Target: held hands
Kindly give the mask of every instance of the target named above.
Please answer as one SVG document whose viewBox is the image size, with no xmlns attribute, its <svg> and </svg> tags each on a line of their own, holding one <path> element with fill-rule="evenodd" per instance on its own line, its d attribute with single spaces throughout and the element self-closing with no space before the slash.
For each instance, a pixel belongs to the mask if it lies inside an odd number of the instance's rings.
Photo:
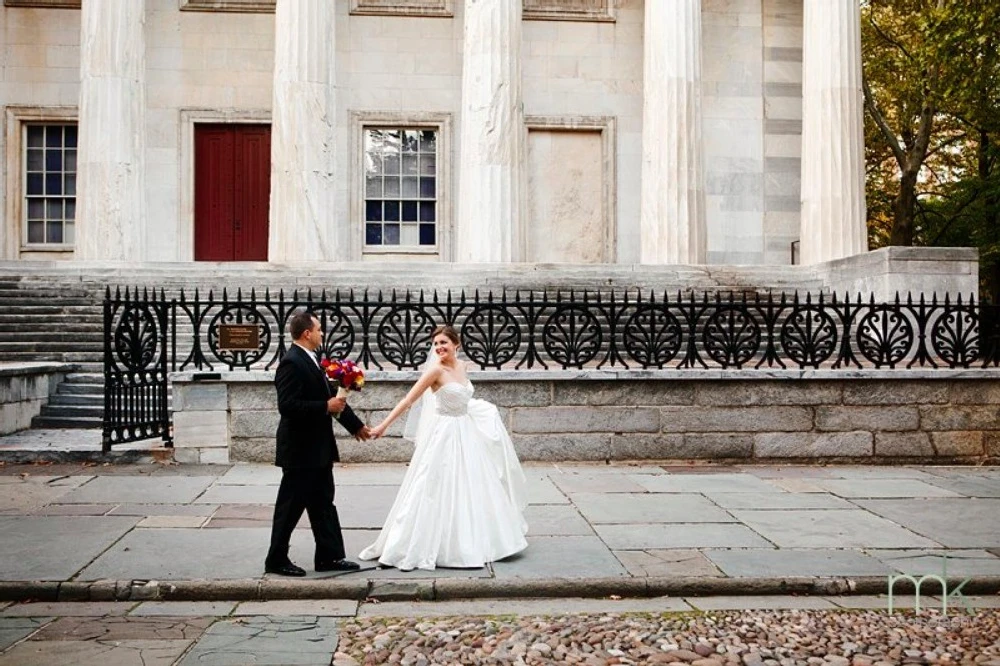
<svg viewBox="0 0 1000 666">
<path fill-rule="evenodd" d="M 370 428 L 370 434 L 373 439 L 377 439 L 383 436 L 388 427 L 385 421 L 374 428 Z"/>
<path fill-rule="evenodd" d="M 355 438 L 359 441 L 366 441 L 371 439 L 371 430 L 369 426 L 365 425 L 355 434 Z"/>
</svg>

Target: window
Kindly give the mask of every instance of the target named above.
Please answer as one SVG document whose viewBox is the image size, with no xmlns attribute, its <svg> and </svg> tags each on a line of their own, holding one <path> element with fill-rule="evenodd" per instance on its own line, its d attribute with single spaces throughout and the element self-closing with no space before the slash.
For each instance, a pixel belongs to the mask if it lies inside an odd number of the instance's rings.
<svg viewBox="0 0 1000 666">
<path fill-rule="evenodd" d="M 555 20 L 608 21 L 615 21 L 611 0 L 523 0 L 523 15 L 525 19 Z"/>
<path fill-rule="evenodd" d="M 438 173 L 438 132 L 437 128 L 365 127 L 363 133 L 364 207 L 364 243 L 366 247 L 405 247 L 434 248 L 438 242 Z"/>
<path fill-rule="evenodd" d="M 74 241 L 74 229 L 76 198 L 77 136 L 77 124 L 45 124 L 27 123 L 23 126 L 24 164 L 23 205 L 25 228 L 24 239 L 28 245 L 72 245 Z"/>
<path fill-rule="evenodd" d="M 351 14 L 430 16 L 452 17 L 454 13 L 452 6 L 453 0 L 351 0 Z"/>
</svg>

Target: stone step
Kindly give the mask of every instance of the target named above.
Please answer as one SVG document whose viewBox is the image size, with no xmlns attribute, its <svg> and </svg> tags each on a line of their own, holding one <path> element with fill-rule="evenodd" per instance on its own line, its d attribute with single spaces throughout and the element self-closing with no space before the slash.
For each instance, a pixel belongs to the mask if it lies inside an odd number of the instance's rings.
<svg viewBox="0 0 1000 666">
<path fill-rule="evenodd" d="M 47 323 L 46 331 L 74 333 L 93 336 L 103 339 L 103 317 L 99 320 L 95 318 L 80 318 L 76 317 L 56 320 L 46 317 Z M 29 315 L 16 315 L 14 321 L 4 321 L 3 315 L 0 315 L 0 339 L 15 339 L 8 337 L 13 334 L 24 332 L 30 321 Z"/>
<path fill-rule="evenodd" d="M 59 385 L 57 395 L 74 396 L 97 396 L 103 399 L 104 388 L 103 383 L 85 384 L 72 384 L 64 382 Z"/>
<path fill-rule="evenodd" d="M 25 314 L 34 315 L 50 314 L 55 315 L 68 315 L 75 314 L 97 316 L 103 317 L 103 312 L 101 304 L 85 305 L 71 305 L 63 306 L 56 304 L 42 303 L 27 304 L 23 303 L 5 306 L 3 309 L 4 314 L 9 315 Z"/>
<path fill-rule="evenodd" d="M 62 416 L 78 416 L 91 415 L 95 414 L 99 417 L 103 412 L 103 397 L 101 401 L 98 405 L 90 404 L 84 404 L 80 405 L 70 404 L 54 404 L 50 402 L 42 406 L 41 410 L 41 414 L 47 416 L 55 415 Z"/>
<path fill-rule="evenodd" d="M 78 393 L 64 392 L 65 386 L 61 384 L 56 394 L 50 397 L 49 401 L 46 405 L 50 410 L 63 406 L 99 407 L 103 412 L 104 402 L 103 390 L 98 393 Z"/>
<path fill-rule="evenodd" d="M 40 415 L 33 418 L 31 427 L 35 429 L 48 428 L 73 429 L 100 428 L 104 427 L 101 418 L 74 417 L 46 416 Z"/>
<path fill-rule="evenodd" d="M 25 331 L 23 326 L 20 330 L 3 332 L 0 328 L 0 344 L 7 343 L 16 343 L 33 342 L 52 344 L 59 344 L 59 349 L 70 349 L 63 344 L 76 342 L 99 345 L 103 346 L 103 328 L 79 331 L 69 331 L 62 329 L 49 328 L 42 331 Z"/>
<path fill-rule="evenodd" d="M 37 341 L 16 341 L 0 340 L 0 353 L 9 353 L 44 352 L 48 353 L 54 351 L 66 354 L 72 352 L 95 352 L 103 359 L 104 343 L 99 340 L 81 340 L 78 335 L 65 341 L 61 341 L 57 346 L 52 343 Z"/>
</svg>

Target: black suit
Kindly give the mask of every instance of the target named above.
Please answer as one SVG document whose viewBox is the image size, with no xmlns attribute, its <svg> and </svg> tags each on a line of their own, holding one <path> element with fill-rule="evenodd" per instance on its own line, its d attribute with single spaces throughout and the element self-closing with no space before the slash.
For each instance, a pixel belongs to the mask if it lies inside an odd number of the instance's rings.
<svg viewBox="0 0 1000 666">
<path fill-rule="evenodd" d="M 327 410 L 327 402 L 331 396 L 330 387 L 323 372 L 304 349 L 293 343 L 280 361 L 275 378 L 280 418 L 276 436 L 276 464 L 284 470 L 275 505 L 270 547 L 266 561 L 266 566 L 280 566 L 288 561 L 288 549 L 291 535 L 303 512 L 307 511 L 316 544 L 315 558 L 316 564 L 345 558 L 345 552 L 339 519 L 334 502 L 333 462 L 340 460 L 332 425 L 334 418 Z M 346 406 L 337 419 L 351 434 L 356 434 L 365 424 Z"/>
</svg>

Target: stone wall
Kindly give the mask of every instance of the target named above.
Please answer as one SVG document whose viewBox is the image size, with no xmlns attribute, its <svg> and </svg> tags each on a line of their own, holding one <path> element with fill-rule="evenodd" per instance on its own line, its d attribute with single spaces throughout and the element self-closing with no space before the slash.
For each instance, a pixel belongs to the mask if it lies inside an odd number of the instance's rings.
<svg viewBox="0 0 1000 666">
<path fill-rule="evenodd" d="M 700 460 L 749 462 L 838 460 L 874 463 L 913 462 L 978 462 L 1000 456 L 1000 374 L 990 370 L 878 371 L 663 371 L 528 371 L 473 374 L 477 396 L 497 403 L 522 459 L 550 461 L 589 460 Z M 273 460 L 277 415 L 272 373 L 230 373 L 219 383 L 194 384 L 188 372 L 174 377 L 175 457 L 182 462 L 221 462 L 227 450 L 229 460 L 267 462 Z M 412 384 L 413 372 L 371 373 L 369 389 L 350 397 L 351 406 L 369 423 L 379 422 Z M 344 462 L 406 461 L 413 446 L 401 438 L 402 421 L 397 421 L 383 440 L 359 444 L 345 432 L 337 434 Z"/>
<path fill-rule="evenodd" d="M 33 417 L 39 414 L 43 405 L 47 403 L 50 396 L 69 370 L 70 366 L 56 363 L 0 363 L 0 436 L 29 428 Z"/>
</svg>

